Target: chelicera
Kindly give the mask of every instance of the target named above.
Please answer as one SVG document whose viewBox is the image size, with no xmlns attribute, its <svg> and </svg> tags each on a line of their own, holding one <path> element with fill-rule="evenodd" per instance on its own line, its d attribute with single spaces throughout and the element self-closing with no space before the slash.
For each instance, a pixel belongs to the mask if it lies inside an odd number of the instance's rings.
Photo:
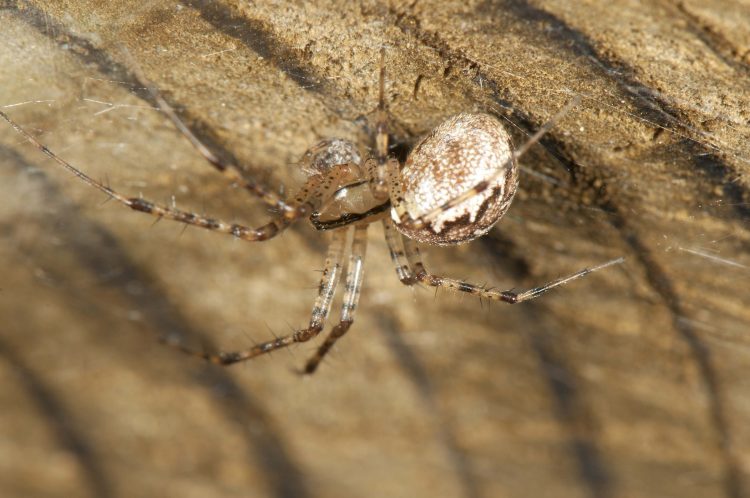
<svg viewBox="0 0 750 498">
<path fill-rule="evenodd" d="M 316 337 L 322 332 L 341 278 L 346 281 L 339 320 L 306 364 L 303 372 L 313 373 L 332 346 L 352 325 L 362 288 L 368 229 L 371 224 L 380 222 L 399 280 L 406 285 L 421 284 L 469 293 L 486 299 L 515 304 L 537 297 L 547 291 L 597 270 L 621 262 L 621 257 L 522 292 L 502 291 L 430 273 L 423 265 L 417 243 L 445 246 L 466 243 L 487 233 L 509 209 L 518 185 L 518 158 L 550 128 L 573 104 L 568 105 L 517 150 L 512 149 L 510 137 L 499 120 L 489 114 L 462 114 L 449 118 L 417 143 L 403 165 L 389 155 L 388 118 L 384 95 L 385 67 L 381 53 L 378 103 L 374 156 L 364 161 L 355 143 L 341 139 L 325 139 L 312 147 L 302 156 L 301 165 L 308 179 L 295 196 L 285 199 L 248 175 L 240 167 L 220 160 L 198 140 L 153 86 L 146 84 L 159 106 L 180 131 L 215 169 L 257 197 L 277 213 L 268 223 L 257 228 L 231 223 L 135 197 L 128 197 L 93 179 L 52 152 L 1 111 L 1 116 L 37 148 L 86 183 L 133 210 L 231 235 L 245 241 L 263 241 L 273 238 L 296 221 L 307 218 L 317 230 L 332 232 L 322 276 L 308 326 L 289 334 L 240 351 L 208 353 L 189 350 L 179 344 L 171 344 L 186 352 L 223 365 L 239 362 Z"/>
</svg>

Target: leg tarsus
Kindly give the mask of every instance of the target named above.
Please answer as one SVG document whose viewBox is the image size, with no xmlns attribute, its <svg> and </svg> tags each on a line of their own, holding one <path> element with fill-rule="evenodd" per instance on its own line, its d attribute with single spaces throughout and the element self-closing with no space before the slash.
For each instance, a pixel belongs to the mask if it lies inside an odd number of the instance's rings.
<svg viewBox="0 0 750 498">
<path fill-rule="evenodd" d="M 166 339 L 159 340 L 162 343 L 175 348 L 186 354 L 197 357 L 214 364 L 225 366 L 244 361 L 298 343 L 307 341 L 318 335 L 322 329 L 322 326 L 313 326 L 303 329 L 301 329 L 290 335 L 284 336 L 258 344 L 246 350 L 238 351 L 232 351 L 211 353 L 193 350 L 179 343 Z"/>
<path fill-rule="evenodd" d="M 320 346 L 316 352 L 307 362 L 304 369 L 301 373 L 307 375 L 313 374 L 316 370 L 323 358 L 330 350 L 337 340 L 344 336 L 351 326 L 354 320 L 342 320 L 332 330 Z"/>
</svg>

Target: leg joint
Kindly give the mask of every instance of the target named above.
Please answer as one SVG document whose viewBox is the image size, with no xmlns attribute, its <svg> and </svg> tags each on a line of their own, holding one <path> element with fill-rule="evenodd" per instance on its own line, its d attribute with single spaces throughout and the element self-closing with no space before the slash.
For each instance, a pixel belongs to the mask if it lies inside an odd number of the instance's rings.
<svg viewBox="0 0 750 498">
<path fill-rule="evenodd" d="M 352 318 L 351 319 L 343 320 L 338 323 L 332 330 L 330 334 L 330 338 L 339 338 L 345 334 L 351 326 L 353 322 Z"/>
<path fill-rule="evenodd" d="M 515 304 L 519 302 L 518 295 L 518 294 L 509 291 L 505 291 L 501 293 L 502 299 L 505 302 L 509 304 Z"/>
<path fill-rule="evenodd" d="M 420 280 L 414 275 L 408 274 L 410 275 L 401 275 L 400 274 L 399 279 L 401 283 L 407 286 L 413 286 Z"/>
<path fill-rule="evenodd" d="M 436 286 L 434 287 L 440 286 L 443 282 L 443 278 L 427 273 L 427 271 L 421 268 L 416 274 L 416 279 L 420 282 L 422 282 L 430 286 Z"/>
<path fill-rule="evenodd" d="M 312 325 L 308 328 L 302 329 L 294 333 L 293 337 L 295 342 L 305 342 L 318 335 L 322 329 L 322 325 L 318 324 L 319 325 Z"/>
</svg>

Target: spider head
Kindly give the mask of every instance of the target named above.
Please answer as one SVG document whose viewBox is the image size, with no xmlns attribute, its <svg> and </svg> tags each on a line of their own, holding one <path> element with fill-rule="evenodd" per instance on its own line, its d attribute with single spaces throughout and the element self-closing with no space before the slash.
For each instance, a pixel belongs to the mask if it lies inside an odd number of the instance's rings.
<svg viewBox="0 0 750 498">
<path fill-rule="evenodd" d="M 304 171 L 315 183 L 312 205 L 314 209 L 310 220 L 317 229 L 324 230 L 346 225 L 358 219 L 360 215 L 373 209 L 374 204 L 361 168 L 361 157 L 357 148 L 352 142 L 342 139 L 334 138 L 320 141 L 308 150 L 303 157 L 301 164 Z"/>
<path fill-rule="evenodd" d="M 324 174 L 328 173 L 336 166 L 347 164 L 358 167 L 361 163 L 361 157 L 357 148 L 353 143 L 347 140 L 334 138 L 335 139 L 326 139 L 319 142 L 306 151 L 302 159 L 302 165 L 308 176 L 315 174 Z"/>
<path fill-rule="evenodd" d="M 509 208 L 518 184 L 518 169 L 513 157 L 509 134 L 497 119 L 487 114 L 459 114 L 445 121 L 419 142 L 409 155 L 399 175 L 401 204 L 411 219 L 422 221 L 417 224 L 402 223 L 393 210 L 393 216 L 396 226 L 401 233 L 419 242 L 437 245 L 454 245 L 470 241 L 487 233 Z M 449 208 L 440 209 L 446 204 L 470 192 L 470 196 Z"/>
</svg>

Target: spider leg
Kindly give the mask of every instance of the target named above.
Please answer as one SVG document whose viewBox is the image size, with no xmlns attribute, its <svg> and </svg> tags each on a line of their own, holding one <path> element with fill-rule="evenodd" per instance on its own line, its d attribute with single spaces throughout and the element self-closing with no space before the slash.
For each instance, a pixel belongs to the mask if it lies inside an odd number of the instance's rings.
<svg viewBox="0 0 750 498">
<path fill-rule="evenodd" d="M 163 97 L 156 87 L 143 73 L 137 63 L 126 53 L 127 58 L 130 59 L 130 64 L 136 77 L 149 92 L 159 107 L 168 117 L 176 128 L 211 165 L 233 183 L 242 187 L 250 192 L 272 208 L 280 212 L 282 216 L 291 222 L 307 214 L 300 211 L 300 206 L 296 206 L 288 202 L 267 187 L 249 177 L 247 173 L 238 165 L 224 161 L 217 156 L 204 144 L 194 134 L 177 114 L 172 107 Z"/>
<path fill-rule="evenodd" d="M 275 236 L 289 226 L 297 217 L 312 213 L 322 196 L 331 188 L 323 185 L 324 178 L 320 175 L 310 177 L 297 196 L 294 202 L 289 205 L 294 207 L 295 217 L 281 217 L 272 220 L 268 223 L 257 228 L 252 228 L 239 224 L 231 223 L 153 202 L 137 197 L 129 197 L 121 194 L 109 187 L 87 175 L 59 157 L 1 111 L 0 116 L 37 148 L 49 157 L 87 184 L 103 192 L 116 201 L 136 211 L 147 213 L 160 219 L 164 218 L 231 235 L 247 241 L 263 241 Z M 337 175 L 338 171 L 333 171 L 324 179 L 329 180 Z"/>
<path fill-rule="evenodd" d="M 311 317 L 308 327 L 296 331 L 292 334 L 276 338 L 272 340 L 258 344 L 246 350 L 210 353 L 195 351 L 182 345 L 167 341 L 168 345 L 175 347 L 185 353 L 202 358 L 212 363 L 223 365 L 228 365 L 250 359 L 296 343 L 308 341 L 320 333 L 330 310 L 332 302 L 341 273 L 343 255 L 349 230 L 333 230 L 332 239 L 328 248 L 323 275 L 321 279 L 317 296 L 311 313 Z"/>
<path fill-rule="evenodd" d="M 370 187 L 373 195 L 376 200 L 381 201 L 388 199 L 388 192 L 387 169 L 389 141 L 388 136 L 388 116 L 385 98 L 385 48 L 381 48 L 380 59 L 379 82 L 379 98 L 377 112 L 376 134 L 375 138 L 376 158 L 367 161 L 366 167 L 370 181 Z"/>
<path fill-rule="evenodd" d="M 405 285 L 410 286 L 418 282 L 417 278 L 406 259 L 405 254 L 401 240 L 401 236 L 396 230 L 391 219 L 383 219 L 382 222 L 386 241 L 391 259 L 395 267 L 396 272 L 400 281 Z"/>
<path fill-rule="evenodd" d="M 307 362 L 304 370 L 304 374 L 313 374 L 323 358 L 333 346 L 338 339 L 345 335 L 352 324 L 362 288 L 367 241 L 367 232 L 368 224 L 355 226 L 351 252 L 348 260 L 345 290 L 339 323 L 335 326 L 325 339 L 316 352 Z"/>
<path fill-rule="evenodd" d="M 451 209 L 483 192 L 492 185 L 506 173 L 506 168 L 524 154 L 537 142 L 565 115 L 580 102 L 580 97 L 576 97 L 567 104 L 533 134 L 523 145 L 513 152 L 510 158 L 498 168 L 497 173 L 486 179 L 479 182 L 475 186 L 432 210 L 416 218 L 412 218 L 401 206 L 399 202 L 392 202 L 401 223 L 412 229 L 419 229 L 436 220 L 442 213 Z"/>
<path fill-rule="evenodd" d="M 436 275 L 427 271 L 423 263 L 416 243 L 411 239 L 402 236 L 406 257 L 419 282 L 437 288 L 441 287 L 471 294 L 490 300 L 505 302 L 509 304 L 514 304 L 535 298 L 552 289 L 582 277 L 588 274 L 616 264 L 622 263 L 624 258 L 617 258 L 591 268 L 586 268 L 574 273 L 522 292 L 507 290 L 501 291 L 455 279 Z"/>
<path fill-rule="evenodd" d="M 120 193 L 87 175 L 58 156 L 0 110 L 0 117 L 4 119 L 20 134 L 46 155 L 87 184 L 101 191 L 114 200 L 136 211 L 147 213 L 159 219 L 168 219 L 231 235 L 246 241 L 264 241 L 276 236 L 299 217 L 310 215 L 322 205 L 324 201 L 332 195 L 341 181 L 351 175 L 350 166 L 346 164 L 333 166 L 328 172 L 310 176 L 296 195 L 287 204 L 295 209 L 293 216 L 279 216 L 262 226 L 255 228 L 228 222 L 146 200 L 139 197 L 129 197 Z"/>
</svg>

